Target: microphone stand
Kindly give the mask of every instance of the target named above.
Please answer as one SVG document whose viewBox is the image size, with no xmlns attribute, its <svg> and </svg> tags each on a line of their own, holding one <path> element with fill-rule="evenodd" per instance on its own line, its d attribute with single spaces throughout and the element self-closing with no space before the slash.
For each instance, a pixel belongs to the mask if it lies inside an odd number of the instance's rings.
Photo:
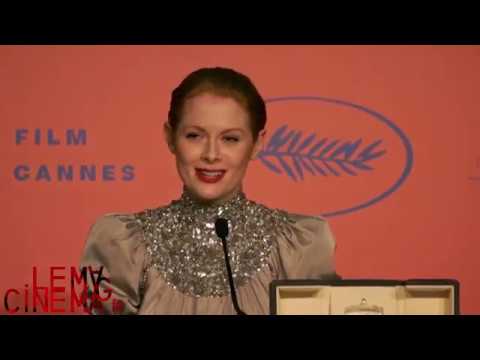
<svg viewBox="0 0 480 360">
<path fill-rule="evenodd" d="M 230 264 L 228 255 L 228 251 L 226 238 L 228 233 L 226 234 L 218 234 L 218 232 L 217 231 L 217 235 L 221 238 L 223 247 L 227 272 L 230 288 L 233 305 L 237 315 L 247 315 L 239 307 L 235 288 Z"/>
</svg>

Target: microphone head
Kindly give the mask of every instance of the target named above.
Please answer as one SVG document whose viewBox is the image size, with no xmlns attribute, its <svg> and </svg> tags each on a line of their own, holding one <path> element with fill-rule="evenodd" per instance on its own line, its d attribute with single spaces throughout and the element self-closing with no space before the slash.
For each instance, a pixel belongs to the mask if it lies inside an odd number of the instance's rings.
<svg viewBox="0 0 480 360">
<path fill-rule="evenodd" d="M 215 229 L 217 236 L 218 236 L 223 239 L 225 239 L 228 235 L 229 231 L 228 227 L 228 223 L 227 219 L 223 218 L 218 218 L 215 222 Z"/>
</svg>

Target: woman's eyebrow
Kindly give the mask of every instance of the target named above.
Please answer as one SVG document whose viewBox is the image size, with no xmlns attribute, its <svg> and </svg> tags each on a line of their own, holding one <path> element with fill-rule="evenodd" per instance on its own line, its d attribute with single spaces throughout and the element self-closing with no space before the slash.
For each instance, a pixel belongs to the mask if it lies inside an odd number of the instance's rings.
<svg viewBox="0 0 480 360">
<path fill-rule="evenodd" d="M 241 128 L 232 128 L 224 130 L 223 129 L 222 133 L 231 132 L 235 131 L 244 132 L 245 130 Z"/>
<path fill-rule="evenodd" d="M 191 126 L 186 126 L 184 130 L 191 130 L 193 129 L 205 132 L 206 130 L 203 128 L 199 126 L 195 125 L 189 125 Z"/>
<path fill-rule="evenodd" d="M 204 132 L 208 132 L 207 130 L 200 126 L 196 125 L 190 125 L 185 127 L 185 131 L 192 130 L 196 130 Z M 245 130 L 241 128 L 229 128 L 221 131 L 222 134 L 229 132 L 232 132 L 237 131 L 242 133 L 246 131 Z"/>
</svg>

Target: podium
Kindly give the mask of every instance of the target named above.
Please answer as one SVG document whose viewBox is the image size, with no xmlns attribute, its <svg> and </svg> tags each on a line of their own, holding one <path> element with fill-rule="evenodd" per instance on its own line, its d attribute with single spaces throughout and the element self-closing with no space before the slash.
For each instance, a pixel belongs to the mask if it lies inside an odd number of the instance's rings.
<svg viewBox="0 0 480 360">
<path fill-rule="evenodd" d="M 303 280 L 273 280 L 270 285 L 270 314 L 275 315 L 460 315 L 460 285 L 458 281 L 453 279 L 420 279 L 398 280 L 368 279 Z"/>
</svg>

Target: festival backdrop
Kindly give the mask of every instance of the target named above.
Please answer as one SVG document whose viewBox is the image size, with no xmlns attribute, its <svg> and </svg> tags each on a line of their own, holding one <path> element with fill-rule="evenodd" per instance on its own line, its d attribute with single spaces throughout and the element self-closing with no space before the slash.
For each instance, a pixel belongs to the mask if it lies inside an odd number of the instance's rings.
<svg viewBox="0 0 480 360">
<path fill-rule="evenodd" d="M 171 90 L 191 71 L 204 66 L 228 66 L 249 75 L 267 101 L 268 121 L 265 147 L 250 167 L 243 187 L 249 199 L 291 212 L 326 216 L 335 235 L 337 272 L 344 278 L 367 279 L 452 278 L 460 282 L 461 310 L 464 314 L 480 313 L 480 140 L 479 96 L 480 90 L 480 46 L 264 46 L 0 46 L 1 210 L 3 233 L 0 245 L 0 313 L 7 313 L 6 302 L 19 313 L 32 313 L 33 287 L 39 286 L 52 295 L 56 290 L 49 287 L 53 275 L 68 288 L 69 268 L 77 266 L 91 225 L 103 214 L 138 211 L 167 204 L 180 195 L 182 188 L 161 130 L 168 111 Z M 62 308 L 62 297 L 57 293 L 56 308 Z"/>
</svg>

